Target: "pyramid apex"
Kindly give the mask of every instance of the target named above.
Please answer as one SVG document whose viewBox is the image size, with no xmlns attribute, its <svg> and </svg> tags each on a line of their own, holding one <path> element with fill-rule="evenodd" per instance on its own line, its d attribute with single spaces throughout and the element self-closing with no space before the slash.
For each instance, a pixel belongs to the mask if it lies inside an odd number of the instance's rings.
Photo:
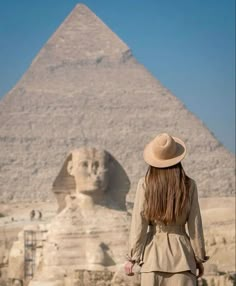
<svg viewBox="0 0 236 286">
<path fill-rule="evenodd" d="M 47 65 L 56 66 L 60 65 L 62 62 L 79 63 L 77 62 L 85 63 L 101 61 L 101 60 L 106 59 L 118 61 L 122 60 L 130 55 L 130 49 L 98 16 L 83 3 L 78 3 L 56 31 L 48 41 L 39 54 L 33 63 L 41 59 L 47 58 Z"/>
<path fill-rule="evenodd" d="M 86 16 L 87 17 L 93 17 L 94 19 L 96 18 L 100 20 L 102 22 L 97 16 L 89 7 L 82 3 L 77 3 L 68 16 L 69 19 L 73 14 L 82 15 Z"/>
<path fill-rule="evenodd" d="M 68 16 L 69 19 L 72 15 L 76 14 L 79 15 L 85 15 L 87 17 L 99 18 L 96 15 L 89 7 L 82 3 L 77 3 L 71 11 L 69 15 Z"/>
<path fill-rule="evenodd" d="M 89 6 L 84 5 L 86 4 L 81 3 L 77 3 L 74 8 L 73 10 L 76 9 L 85 9 L 91 11 L 88 7 Z"/>
</svg>

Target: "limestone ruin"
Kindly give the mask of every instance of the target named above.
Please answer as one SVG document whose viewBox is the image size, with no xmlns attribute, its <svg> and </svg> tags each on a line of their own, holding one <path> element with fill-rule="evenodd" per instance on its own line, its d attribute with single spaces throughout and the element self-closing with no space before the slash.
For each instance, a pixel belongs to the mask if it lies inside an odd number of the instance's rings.
<svg viewBox="0 0 236 286">
<path fill-rule="evenodd" d="M 1 187 L 0 201 L 10 201 L 54 200 L 51 191 L 51 178 L 55 178 L 62 161 L 69 150 L 88 145 L 108 149 L 125 169 L 131 182 L 131 191 L 127 200 L 133 200 L 136 183 L 147 169 L 142 157 L 142 150 L 146 143 L 158 133 L 166 132 L 183 139 L 187 143 L 188 154 L 184 162 L 187 171 L 198 183 L 200 196 L 228 196 L 233 194 L 234 185 L 234 157 L 214 136 L 199 119 L 186 108 L 184 104 L 147 71 L 133 56 L 130 48 L 109 29 L 99 18 L 84 5 L 78 4 L 39 52 L 26 72 L 16 85 L 0 102 L 0 183 Z"/>
</svg>

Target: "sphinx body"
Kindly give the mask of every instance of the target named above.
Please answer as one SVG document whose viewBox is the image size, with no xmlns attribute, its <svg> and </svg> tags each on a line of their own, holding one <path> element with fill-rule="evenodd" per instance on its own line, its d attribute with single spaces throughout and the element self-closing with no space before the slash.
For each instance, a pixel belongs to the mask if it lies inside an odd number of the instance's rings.
<svg viewBox="0 0 236 286">
<path fill-rule="evenodd" d="M 122 189 L 117 188 L 116 180 L 125 182 L 124 177 L 114 173 L 114 165 L 110 156 L 107 152 L 93 148 L 85 147 L 73 151 L 68 156 L 59 174 L 54 183 L 56 189 L 55 194 L 60 193 L 59 208 L 59 212 L 48 228 L 48 232 L 47 239 L 44 244 L 43 251 L 42 260 L 30 285 L 43 285 L 43 280 L 54 281 L 52 285 L 56 285 L 55 281 L 60 282 L 71 273 L 79 270 L 102 271 L 106 270 L 114 272 L 119 271 L 124 262 L 127 246 L 128 230 L 130 223 L 130 218 L 124 204 L 124 198 L 129 186 L 127 182 Z M 66 182 L 71 187 L 66 192 Z M 58 187 L 61 183 L 64 189 Z"/>
<path fill-rule="evenodd" d="M 114 271 L 124 260 L 125 256 L 125 247 L 127 243 L 127 237 L 129 221 L 129 216 L 122 211 L 107 209 L 102 206 L 83 212 L 79 209 L 73 206 L 67 208 L 57 216 L 49 230 L 47 242 L 45 246 L 45 263 L 48 265 L 74 265 L 76 269 L 99 270 L 110 269 L 108 270 Z"/>
</svg>

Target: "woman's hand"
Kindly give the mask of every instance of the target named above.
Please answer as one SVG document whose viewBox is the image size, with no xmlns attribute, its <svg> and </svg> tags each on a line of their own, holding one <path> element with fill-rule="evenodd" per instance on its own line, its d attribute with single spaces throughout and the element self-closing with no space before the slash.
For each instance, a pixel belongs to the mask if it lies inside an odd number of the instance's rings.
<svg viewBox="0 0 236 286">
<path fill-rule="evenodd" d="M 203 263 L 199 263 L 198 261 L 197 265 L 198 273 L 197 278 L 201 278 L 199 277 L 203 276 L 204 272 L 204 268 Z"/>
<path fill-rule="evenodd" d="M 134 275 L 133 271 L 133 267 L 135 263 L 130 261 L 127 261 L 124 266 L 125 272 L 128 276 L 133 276 Z"/>
</svg>

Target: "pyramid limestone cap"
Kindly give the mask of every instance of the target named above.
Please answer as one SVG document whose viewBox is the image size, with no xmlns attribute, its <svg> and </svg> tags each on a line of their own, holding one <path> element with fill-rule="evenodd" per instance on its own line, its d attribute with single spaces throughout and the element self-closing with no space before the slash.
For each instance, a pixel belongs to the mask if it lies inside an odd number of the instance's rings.
<svg viewBox="0 0 236 286">
<path fill-rule="evenodd" d="M 77 4 L 71 12 L 48 41 L 35 59 L 33 63 L 40 61 L 49 66 L 55 65 L 56 67 L 62 63 L 67 63 L 69 62 L 74 64 L 100 61 L 104 58 L 114 61 L 115 60 L 120 60 L 125 55 L 130 53 L 129 47 L 105 24 L 86 6 L 83 4 Z"/>
</svg>

